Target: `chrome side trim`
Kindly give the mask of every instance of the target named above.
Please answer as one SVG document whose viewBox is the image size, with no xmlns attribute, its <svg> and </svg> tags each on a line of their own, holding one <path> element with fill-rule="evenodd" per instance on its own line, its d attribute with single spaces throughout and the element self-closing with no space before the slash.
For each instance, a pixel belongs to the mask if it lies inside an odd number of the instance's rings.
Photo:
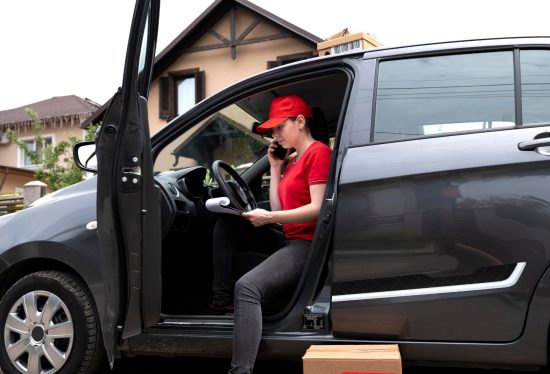
<svg viewBox="0 0 550 374">
<path fill-rule="evenodd" d="M 419 296 L 440 294 L 489 290 L 513 287 L 518 281 L 526 266 L 526 262 L 521 262 L 516 264 L 516 266 L 514 270 L 507 279 L 500 281 L 449 286 L 436 287 L 413 289 L 399 290 L 368 293 L 350 294 L 332 296 L 332 302 L 341 302 L 378 299 L 389 298 Z"/>
<path fill-rule="evenodd" d="M 197 321 L 193 322 L 187 321 L 163 321 L 165 322 L 160 322 L 159 325 L 164 326 L 171 326 L 175 325 L 180 326 L 199 326 L 203 327 L 210 326 L 216 326 L 231 327 L 235 324 L 232 322 L 213 322 Z"/>
</svg>

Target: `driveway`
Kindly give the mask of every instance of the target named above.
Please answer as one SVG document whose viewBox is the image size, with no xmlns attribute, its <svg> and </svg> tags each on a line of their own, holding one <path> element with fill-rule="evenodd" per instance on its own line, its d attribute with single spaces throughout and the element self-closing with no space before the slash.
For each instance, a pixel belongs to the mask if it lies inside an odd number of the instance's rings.
<svg viewBox="0 0 550 374">
<path fill-rule="evenodd" d="M 124 373 L 141 374 L 176 373 L 207 373 L 209 374 L 226 373 L 229 367 L 229 360 L 225 359 L 170 358 L 142 357 L 128 358 L 116 362 L 114 372 L 120 374 Z M 448 374 L 530 374 L 547 372 L 543 370 L 529 371 L 489 370 L 478 369 L 450 368 L 405 367 L 402 373 L 409 374 L 439 374 L 443 373 Z M 302 362 L 260 361 L 256 363 L 255 374 L 302 374 Z"/>
</svg>

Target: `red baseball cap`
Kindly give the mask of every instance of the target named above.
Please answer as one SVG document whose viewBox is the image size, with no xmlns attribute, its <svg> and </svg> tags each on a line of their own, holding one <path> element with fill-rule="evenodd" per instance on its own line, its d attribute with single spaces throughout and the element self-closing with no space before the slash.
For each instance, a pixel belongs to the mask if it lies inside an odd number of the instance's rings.
<svg viewBox="0 0 550 374">
<path fill-rule="evenodd" d="M 299 115 L 303 115 L 305 117 L 311 117 L 312 115 L 311 106 L 304 101 L 300 96 L 293 95 L 279 97 L 272 100 L 268 120 L 255 129 L 259 132 L 264 132 L 279 125 L 289 118 L 296 117 Z"/>
</svg>

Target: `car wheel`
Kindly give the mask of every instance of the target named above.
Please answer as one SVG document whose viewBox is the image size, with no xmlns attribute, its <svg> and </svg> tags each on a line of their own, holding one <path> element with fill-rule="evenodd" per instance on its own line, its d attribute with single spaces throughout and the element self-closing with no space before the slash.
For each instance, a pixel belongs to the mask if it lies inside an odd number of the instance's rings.
<svg viewBox="0 0 550 374">
<path fill-rule="evenodd" d="M 6 293 L 0 303 L 0 330 L 2 334 L 0 341 L 0 365 L 4 373 L 50 374 L 57 373 L 87 373 L 94 372 L 102 361 L 104 354 L 100 327 L 94 302 L 85 285 L 75 277 L 67 273 L 55 271 L 40 271 L 26 276 L 15 283 Z"/>
</svg>

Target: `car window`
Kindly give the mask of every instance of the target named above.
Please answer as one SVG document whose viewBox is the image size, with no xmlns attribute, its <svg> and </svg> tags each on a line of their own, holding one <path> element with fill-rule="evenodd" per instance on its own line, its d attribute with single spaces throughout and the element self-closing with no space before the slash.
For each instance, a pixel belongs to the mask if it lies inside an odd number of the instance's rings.
<svg viewBox="0 0 550 374">
<path fill-rule="evenodd" d="M 186 131 L 173 141 L 160 152 L 155 162 L 155 173 L 171 170 L 175 170 L 200 165 L 209 169 L 214 161 L 219 159 L 224 161 L 240 172 L 244 170 L 261 157 L 265 155 L 269 143 L 269 139 L 264 138 L 252 132 L 252 125 L 259 121 L 235 103 L 215 113 Z"/>
<path fill-rule="evenodd" d="M 468 131 L 515 126 L 513 51 L 495 52 L 416 58 L 402 60 L 382 61 L 379 66 L 374 133 L 374 141 L 385 141 L 463 131 Z"/>
<path fill-rule="evenodd" d="M 550 51 L 544 50 L 523 50 L 520 55 L 522 104 L 523 124 L 537 124 L 550 122 Z"/>
</svg>

